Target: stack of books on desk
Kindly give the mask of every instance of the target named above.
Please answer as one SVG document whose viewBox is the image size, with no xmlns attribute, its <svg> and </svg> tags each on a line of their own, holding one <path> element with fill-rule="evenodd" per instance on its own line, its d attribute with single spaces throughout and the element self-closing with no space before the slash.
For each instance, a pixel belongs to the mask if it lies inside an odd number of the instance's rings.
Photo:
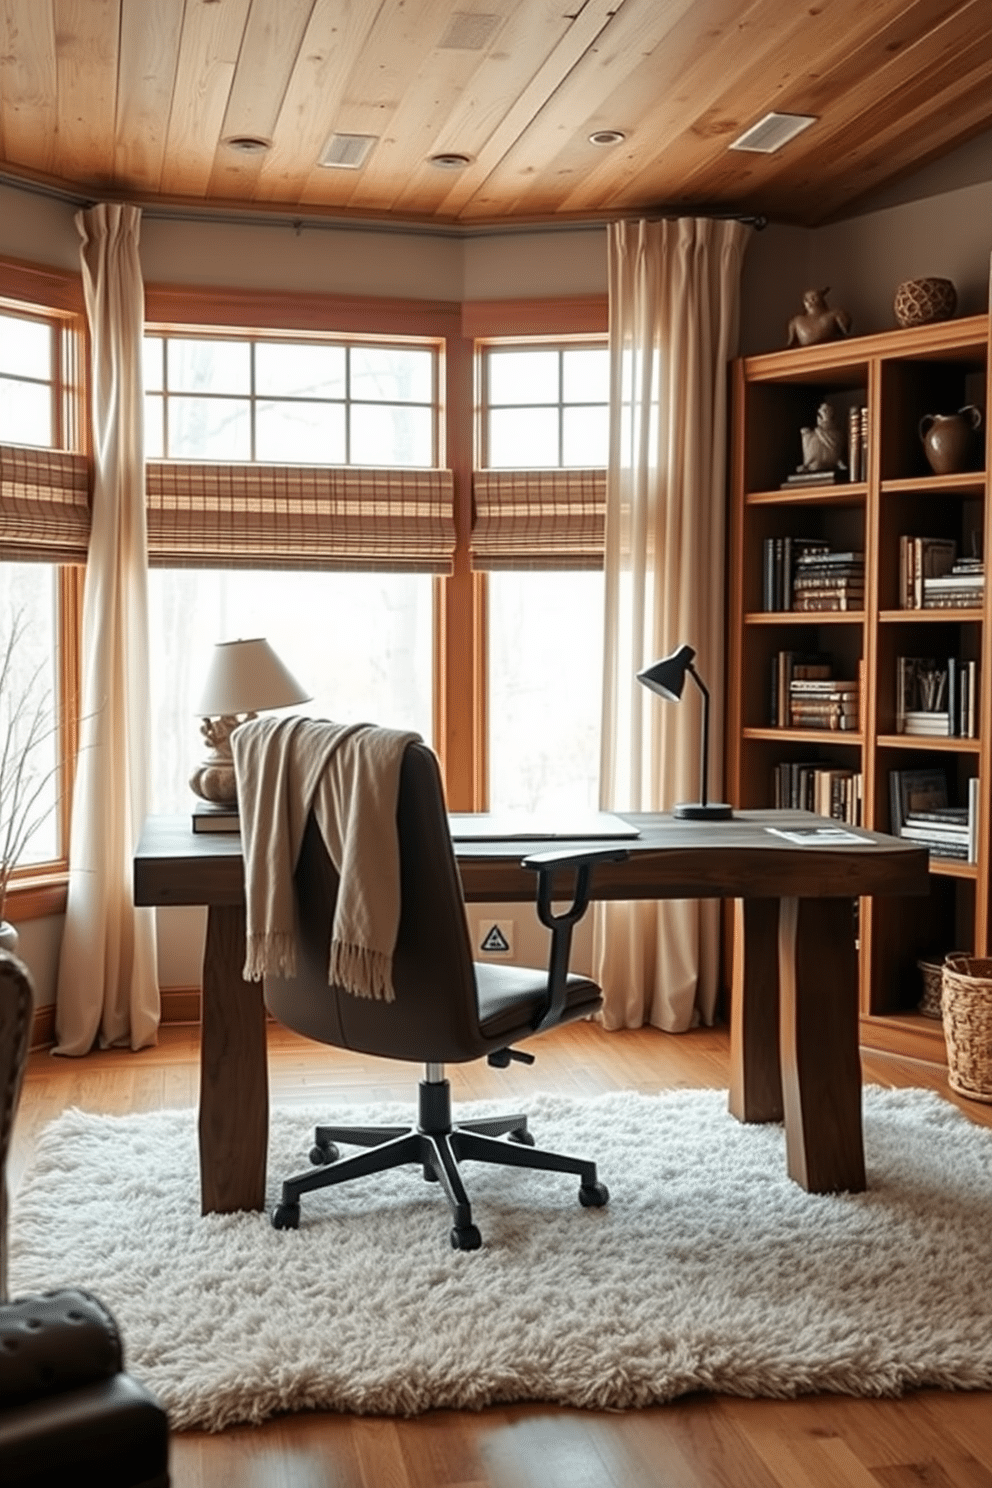
<svg viewBox="0 0 992 1488">
<path fill-rule="evenodd" d="M 236 833 L 240 831 L 240 819 L 237 806 L 223 805 L 202 801 L 195 805 L 192 815 L 192 829 L 194 833 Z"/>
</svg>

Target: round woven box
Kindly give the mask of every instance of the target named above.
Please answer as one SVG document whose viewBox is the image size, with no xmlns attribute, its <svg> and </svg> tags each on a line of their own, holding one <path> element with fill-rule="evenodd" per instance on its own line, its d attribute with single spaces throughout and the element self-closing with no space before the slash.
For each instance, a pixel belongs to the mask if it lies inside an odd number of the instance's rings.
<svg viewBox="0 0 992 1488">
<path fill-rule="evenodd" d="M 893 307 L 896 320 L 900 327 L 907 328 L 952 319 L 957 306 L 956 288 L 951 280 L 935 277 L 927 277 L 903 282 L 897 288 Z"/>
<path fill-rule="evenodd" d="M 957 955 L 945 959 L 942 977 L 942 1011 L 948 1061 L 948 1077 L 951 1088 L 960 1094 L 975 1100 L 992 1103 L 992 959 Z"/>
</svg>

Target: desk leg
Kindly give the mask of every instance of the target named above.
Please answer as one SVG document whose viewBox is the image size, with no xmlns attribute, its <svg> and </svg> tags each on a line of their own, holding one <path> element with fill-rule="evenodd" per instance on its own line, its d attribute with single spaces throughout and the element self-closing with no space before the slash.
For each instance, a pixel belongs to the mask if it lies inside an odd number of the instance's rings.
<svg viewBox="0 0 992 1488">
<path fill-rule="evenodd" d="M 729 1111 L 743 1123 L 781 1122 L 784 1113 L 779 1050 L 779 973 L 778 962 L 779 900 L 775 899 L 737 899 L 734 906 L 734 939 L 731 1002 Z"/>
<path fill-rule="evenodd" d="M 242 980 L 245 951 L 245 912 L 243 906 L 213 906 L 209 907 L 203 973 L 199 1131 L 202 1213 L 263 1209 L 268 1135 L 268 1083 L 265 1014 L 260 983 Z"/>
<path fill-rule="evenodd" d="M 862 1095 L 858 1032 L 858 969 L 851 901 L 844 898 L 792 899 L 781 899 L 779 931 L 780 1017 L 781 1060 L 788 1174 L 810 1192 L 862 1191 L 866 1187 L 862 1126 Z"/>
</svg>

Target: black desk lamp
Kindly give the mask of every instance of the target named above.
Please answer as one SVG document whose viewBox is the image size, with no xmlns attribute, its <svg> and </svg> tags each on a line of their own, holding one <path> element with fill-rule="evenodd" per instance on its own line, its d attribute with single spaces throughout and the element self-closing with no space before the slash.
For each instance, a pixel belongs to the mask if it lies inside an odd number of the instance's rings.
<svg viewBox="0 0 992 1488">
<path fill-rule="evenodd" d="M 687 673 L 691 674 L 703 697 L 700 780 L 701 797 L 699 803 L 683 803 L 675 805 L 672 812 L 673 818 L 689 820 L 727 820 L 733 815 L 730 804 L 707 802 L 710 696 L 707 688 L 692 663 L 697 652 L 687 644 L 682 644 L 670 655 L 637 673 L 638 680 L 650 690 L 669 701 L 678 702 L 681 698 Z"/>
</svg>

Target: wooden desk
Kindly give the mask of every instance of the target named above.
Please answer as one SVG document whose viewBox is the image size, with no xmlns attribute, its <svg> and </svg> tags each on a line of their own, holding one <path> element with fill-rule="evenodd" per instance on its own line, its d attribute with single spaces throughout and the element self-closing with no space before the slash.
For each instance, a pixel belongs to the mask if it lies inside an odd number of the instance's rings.
<svg viewBox="0 0 992 1488">
<path fill-rule="evenodd" d="M 855 1191 L 865 1188 L 858 1039 L 858 973 L 851 900 L 862 895 L 925 895 L 929 888 L 927 852 L 905 841 L 865 832 L 858 845 L 798 846 L 770 833 L 768 828 L 823 826 L 823 819 L 800 812 L 744 811 L 724 823 L 677 822 L 665 815 L 624 815 L 641 829 L 624 862 L 596 867 L 592 897 L 614 900 L 717 897 L 737 900 L 731 1031 L 730 1109 L 741 1121 L 785 1121 L 788 1171 L 810 1192 Z M 263 1208 L 269 1107 L 262 985 L 241 980 L 246 940 L 241 838 L 226 834 L 192 834 L 187 818 L 150 818 L 133 862 L 137 905 L 207 905 L 208 915 L 203 977 L 199 1130 L 202 1212 Z M 535 878 L 519 862 L 536 844 L 509 840 L 455 845 L 466 901 L 534 902 Z"/>
</svg>

